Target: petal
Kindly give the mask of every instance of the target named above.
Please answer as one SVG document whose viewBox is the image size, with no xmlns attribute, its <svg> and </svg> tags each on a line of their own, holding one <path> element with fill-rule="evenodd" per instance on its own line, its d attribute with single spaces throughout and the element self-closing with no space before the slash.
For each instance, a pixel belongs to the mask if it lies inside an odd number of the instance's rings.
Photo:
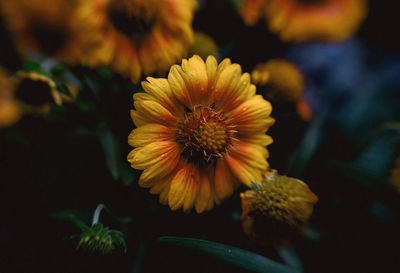
<svg viewBox="0 0 400 273">
<path fill-rule="evenodd" d="M 236 179 L 232 174 L 230 170 L 226 164 L 224 160 L 218 160 L 216 164 L 215 175 L 214 186 L 216 197 L 220 200 L 222 200 L 232 195 L 234 190 L 234 180 Z"/>
<path fill-rule="evenodd" d="M 175 150 L 171 150 L 165 154 L 163 158 L 150 167 L 144 170 L 141 175 L 138 182 L 141 187 L 151 187 L 161 179 L 171 174 L 178 164 L 180 159 L 180 154 L 177 149 Z"/>
<path fill-rule="evenodd" d="M 135 110 L 131 110 L 130 113 L 131 118 L 134 123 L 136 126 L 137 127 L 142 126 L 147 124 L 152 123 L 151 120 L 147 119 L 147 118 L 137 111 Z"/>
<path fill-rule="evenodd" d="M 213 203 L 210 181 L 209 177 L 206 172 L 201 172 L 200 175 L 200 179 L 199 190 L 197 198 L 195 204 L 195 208 L 197 213 L 201 213 L 206 210 L 207 207 L 210 199 Z"/>
<path fill-rule="evenodd" d="M 171 125 L 175 125 L 177 121 L 176 117 L 169 111 L 164 107 L 158 103 L 154 101 L 150 100 L 138 100 L 134 102 L 134 106 L 139 113 L 140 113 L 143 118 L 144 116 L 146 120 L 154 123 L 166 124 Z"/>
<path fill-rule="evenodd" d="M 261 95 L 257 95 L 249 100 L 243 103 L 235 109 L 228 116 L 235 121 L 234 122 L 237 126 L 235 129 L 241 134 L 246 134 L 263 133 L 274 123 L 274 119 L 269 116 L 272 110 L 272 106 L 268 101 L 264 100 Z"/>
<path fill-rule="evenodd" d="M 171 209 L 172 210 L 176 210 L 183 206 L 186 196 L 190 187 L 193 182 L 192 175 L 192 169 L 190 165 L 184 165 L 176 174 L 173 178 L 171 182 L 170 190 L 168 194 L 168 203 Z"/>
<path fill-rule="evenodd" d="M 173 65 L 170 69 L 168 76 L 168 81 L 170 85 L 172 91 L 178 100 L 184 105 L 192 109 L 193 105 L 192 103 L 192 99 L 188 90 L 185 80 L 181 75 L 183 73 L 181 67 L 177 65 Z"/>
<path fill-rule="evenodd" d="M 146 92 L 154 98 L 158 102 L 165 107 L 172 113 L 177 114 L 179 108 L 183 111 L 183 107 L 179 107 L 178 108 L 178 103 L 173 95 L 169 84 L 167 79 L 157 79 L 150 77 L 145 78 L 149 82 L 143 81 L 142 86 Z"/>
<path fill-rule="evenodd" d="M 220 74 L 217 80 L 213 94 L 213 100 L 215 104 L 216 109 L 221 110 L 238 96 L 236 86 L 240 78 L 241 74 L 241 66 L 237 64 L 233 64 L 226 67 Z"/>
<path fill-rule="evenodd" d="M 207 74 L 206 65 L 202 59 L 198 55 L 194 55 L 191 59 L 190 57 L 187 62 L 182 62 L 182 69 L 180 72 L 183 79 L 185 79 L 186 84 L 190 93 L 190 97 L 192 98 L 192 102 L 194 105 L 207 103 L 209 99 L 208 90 L 208 78 Z"/>
<path fill-rule="evenodd" d="M 136 148 L 129 153 L 127 159 L 131 164 L 132 168 L 139 169 L 145 169 L 151 166 L 159 161 L 163 158 L 167 156 L 172 151 L 176 151 L 176 143 L 171 141 L 157 141 L 159 142 L 154 142 L 147 145 L 143 147 Z"/>
<path fill-rule="evenodd" d="M 163 125 L 155 123 L 150 123 L 152 124 L 147 124 L 139 127 L 133 130 L 128 137 L 128 142 L 130 146 L 137 147 L 144 146 L 152 142 L 159 141 L 164 141 L 168 140 L 173 141 L 173 131 L 169 128 Z"/>
<path fill-rule="evenodd" d="M 257 144 L 262 146 L 266 146 L 271 144 L 273 143 L 273 139 L 269 135 L 263 134 L 258 134 L 254 135 L 251 135 L 240 138 L 241 140 L 241 141 L 249 143 Z"/>
<path fill-rule="evenodd" d="M 269 165 L 266 159 L 268 156 L 268 150 L 261 146 L 248 143 L 244 144 L 242 143 L 241 145 L 237 145 L 230 153 L 231 154 L 225 156 L 225 159 L 231 170 L 238 179 L 243 183 L 250 187 L 252 182 L 260 182 L 263 174 L 268 169 Z"/>
</svg>

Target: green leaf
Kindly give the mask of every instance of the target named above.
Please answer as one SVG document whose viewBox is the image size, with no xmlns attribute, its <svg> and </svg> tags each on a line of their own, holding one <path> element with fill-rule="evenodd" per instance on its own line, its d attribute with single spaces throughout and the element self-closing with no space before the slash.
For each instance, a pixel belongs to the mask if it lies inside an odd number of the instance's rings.
<svg viewBox="0 0 400 273">
<path fill-rule="evenodd" d="M 324 118 L 325 117 L 321 116 L 313 121 L 309 126 L 296 150 L 293 154 L 290 161 L 289 166 L 286 172 L 287 175 L 293 177 L 302 178 L 305 172 L 305 170 L 315 153 L 318 149 L 322 140 L 324 132 Z"/>
<path fill-rule="evenodd" d="M 115 180 L 119 179 L 120 175 L 119 167 L 120 153 L 119 144 L 117 140 L 113 134 L 108 130 L 103 130 L 98 133 L 98 137 L 99 141 L 100 142 L 104 152 L 106 163 L 106 165 L 110 172 L 114 180 Z"/>
<path fill-rule="evenodd" d="M 185 247 L 201 251 L 210 255 L 218 259 L 237 266 L 254 272 L 265 273 L 300 273 L 297 270 L 274 261 L 255 253 L 242 249 L 227 245 L 204 240 L 190 238 L 176 237 L 160 237 L 156 240 L 159 242 L 166 243 L 178 246 Z"/>
<path fill-rule="evenodd" d="M 24 70 L 33 71 L 40 71 L 42 70 L 41 67 L 40 63 L 39 63 L 32 61 L 31 61 L 28 60 L 23 63 L 23 68 Z"/>
</svg>

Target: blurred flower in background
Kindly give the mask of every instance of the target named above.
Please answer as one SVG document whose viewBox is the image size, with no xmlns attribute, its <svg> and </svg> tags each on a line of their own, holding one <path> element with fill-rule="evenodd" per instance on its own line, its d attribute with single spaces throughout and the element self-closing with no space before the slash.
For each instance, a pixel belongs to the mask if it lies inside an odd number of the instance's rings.
<svg viewBox="0 0 400 273">
<path fill-rule="evenodd" d="M 187 54 L 189 46 L 193 41 L 193 31 L 191 25 L 197 2 L 190 0 L 114 0 L 107 1 L 95 0 L 88 1 L 93 7 L 91 17 L 99 18 L 95 24 L 94 34 L 101 35 L 103 41 L 100 47 L 92 51 L 86 60 L 89 66 L 109 65 L 114 71 L 126 77 L 130 77 L 133 82 L 137 82 L 142 74 L 147 75 L 154 73 L 165 73 L 171 65 L 177 62 Z"/>
<path fill-rule="evenodd" d="M 267 62 L 259 64 L 251 71 L 252 81 L 257 85 L 258 89 L 262 93 L 264 97 L 274 103 L 285 102 L 294 106 L 297 110 L 300 117 L 304 120 L 310 120 L 312 116 L 312 111 L 307 102 L 303 99 L 303 95 L 305 88 L 305 81 L 301 72 L 295 64 L 285 59 L 272 59 Z"/>
<path fill-rule="evenodd" d="M 270 0 L 266 6 L 266 15 L 269 27 L 271 31 L 277 33 L 282 40 L 288 42 L 299 42 L 313 40 L 332 41 L 336 41 L 345 39 L 356 32 L 366 16 L 367 12 L 367 0 L 314 0 L 310 1 L 306 0 Z"/>
<path fill-rule="evenodd" d="M 93 19 L 86 13 L 88 1 L 74 0 L 17 0 L 13 1 L 0 1 L 0 14 L 6 27 L 20 52 L 24 55 L 34 52 L 60 59 L 68 63 L 73 64 L 81 63 L 84 57 L 100 44 L 102 38 L 93 32 Z"/>
<path fill-rule="evenodd" d="M 127 157 L 133 168 L 145 170 L 138 181 L 141 186 L 151 188 L 150 193 L 160 194 L 160 203 L 169 205 L 174 210 L 181 208 L 188 212 L 194 205 L 198 213 L 211 209 L 222 200 L 231 195 L 240 182 L 250 186 L 251 181 L 260 181 L 262 173 L 269 167 L 267 162 L 268 152 L 265 147 L 273 141 L 265 133 L 274 122 L 270 115 L 272 109 L 270 103 L 255 93 L 255 86 L 250 83 L 249 73 L 242 74 L 240 65 L 231 63 L 227 58 L 218 65 L 215 58 L 210 55 L 205 62 L 196 55 L 188 60 L 184 59 L 181 66 L 173 65 L 167 79 L 159 79 L 147 78 L 148 82 L 141 83 L 148 94 L 138 93 L 134 95 L 135 109 L 130 113 L 137 128 L 133 130 L 129 137 L 129 144 L 135 148 Z"/>
<path fill-rule="evenodd" d="M 60 92 L 56 88 L 55 82 L 48 77 L 39 73 L 32 71 L 18 71 L 12 81 L 15 99 L 22 104 L 22 108 L 29 113 L 45 113 L 49 112 L 51 103 L 55 103 L 55 104 L 60 106 L 62 104 L 62 100 Z"/>
</svg>

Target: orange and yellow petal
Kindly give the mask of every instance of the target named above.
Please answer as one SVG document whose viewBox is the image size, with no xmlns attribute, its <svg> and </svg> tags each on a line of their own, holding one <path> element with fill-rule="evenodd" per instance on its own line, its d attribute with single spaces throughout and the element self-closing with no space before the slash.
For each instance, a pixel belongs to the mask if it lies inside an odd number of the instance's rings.
<svg viewBox="0 0 400 273">
<path fill-rule="evenodd" d="M 358 29 L 365 18 L 367 13 L 367 0 L 328 0 L 314 1 L 311 3 L 305 3 L 299 0 L 270 0 L 266 6 L 265 12 L 270 30 L 278 34 L 283 41 L 290 42 L 299 42 L 312 40 L 333 41 L 343 40 L 354 34 Z"/>
</svg>

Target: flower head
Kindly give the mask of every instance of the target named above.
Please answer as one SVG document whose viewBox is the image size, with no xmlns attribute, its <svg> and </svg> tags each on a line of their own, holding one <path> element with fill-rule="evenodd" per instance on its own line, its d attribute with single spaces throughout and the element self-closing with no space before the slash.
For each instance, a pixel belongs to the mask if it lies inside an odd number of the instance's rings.
<svg viewBox="0 0 400 273">
<path fill-rule="evenodd" d="M 115 71 L 137 82 L 143 74 L 148 75 L 156 72 L 163 73 L 167 71 L 170 66 L 185 56 L 190 45 L 193 41 L 193 33 L 191 25 L 196 4 L 195 0 L 111 0 L 107 1 L 99 0 L 90 0 L 92 7 L 92 16 L 99 19 L 96 23 L 96 32 L 103 37 L 103 44 L 86 57 L 86 63 L 91 66 L 108 65 Z"/>
<path fill-rule="evenodd" d="M 244 232 L 252 239 L 274 244 L 289 236 L 302 230 L 305 226 L 312 213 L 314 204 L 318 201 L 317 196 L 310 190 L 306 184 L 299 180 L 271 172 L 267 174 L 261 184 L 254 184 L 252 190 L 241 193 L 242 203 L 242 213 L 241 217 Z"/>
<path fill-rule="evenodd" d="M 356 32 L 366 16 L 367 12 L 367 0 L 269 0 L 266 6 L 265 12 L 270 30 L 278 34 L 283 41 L 298 42 L 312 40 L 335 41 L 345 39 Z"/>
<path fill-rule="evenodd" d="M 133 168 L 144 170 L 139 179 L 139 185 L 150 188 L 151 193 L 160 195 L 160 203 L 169 205 L 174 210 L 182 208 L 187 212 L 194 206 L 198 213 L 211 209 L 222 200 L 231 195 L 240 182 L 250 186 L 252 181 L 260 181 L 262 174 L 268 169 L 266 145 L 273 142 L 265 133 L 275 120 L 269 116 L 273 107 L 259 95 L 255 95 L 255 86 L 250 83 L 250 75 L 246 73 L 242 74 L 240 65 L 231 63 L 229 59 L 224 60 L 218 65 L 214 56 L 209 56 L 205 62 L 196 55 L 189 59 L 182 59 L 182 66 L 172 65 L 167 79 L 157 79 L 149 77 L 141 84 L 147 93 L 138 93 L 134 95 L 135 109 L 130 112 L 136 127 L 129 136 L 128 141 L 135 149 L 129 153 L 128 160 Z"/>
<path fill-rule="evenodd" d="M 50 109 L 50 103 L 54 102 L 55 104 L 60 105 L 62 104 L 62 100 L 59 91 L 57 91 L 56 86 L 53 80 L 46 76 L 42 74 L 32 71 L 18 71 L 14 78 L 13 85 L 14 95 L 15 99 L 19 101 L 23 106 L 27 112 L 40 113 L 47 113 Z"/>
<path fill-rule="evenodd" d="M 101 42 L 101 37 L 92 34 L 92 19 L 86 13 L 88 6 L 88 1 L 70 0 L 15 0 L 11 1 L 0 1 L 0 13 L 7 28 L 10 32 L 20 52 L 25 54 L 31 51 L 39 52 L 45 55 L 58 58 L 69 63 L 80 63 L 83 57 Z"/>
</svg>

